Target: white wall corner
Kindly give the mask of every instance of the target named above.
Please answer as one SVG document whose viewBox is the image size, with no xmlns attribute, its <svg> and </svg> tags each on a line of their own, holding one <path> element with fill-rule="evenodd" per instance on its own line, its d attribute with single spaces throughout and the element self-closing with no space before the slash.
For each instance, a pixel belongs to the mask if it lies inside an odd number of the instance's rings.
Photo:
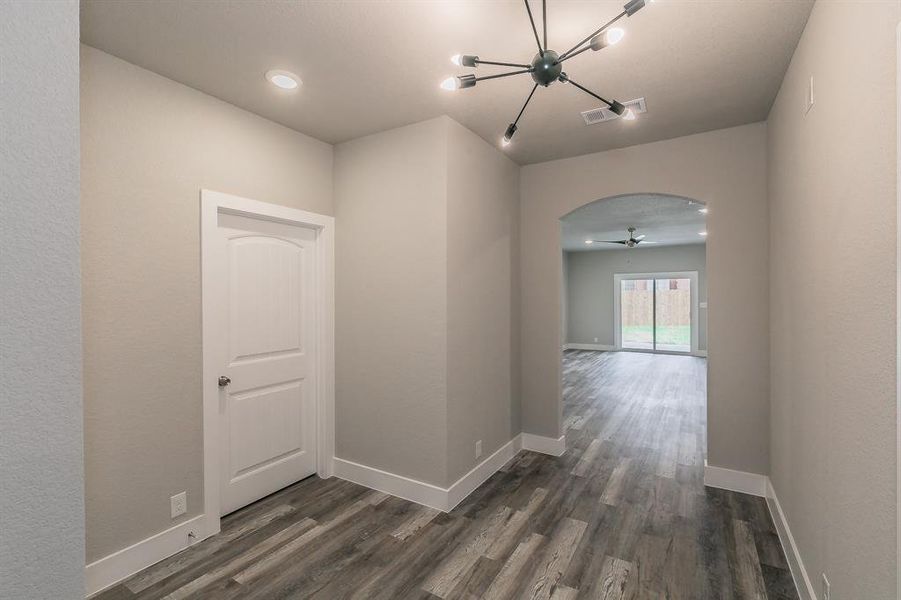
<svg viewBox="0 0 901 600">
<path fill-rule="evenodd" d="M 801 600 L 817 600 L 817 597 L 788 524 L 771 481 L 766 477 L 766 499 L 769 510 L 774 523 L 796 587 Z"/>
<path fill-rule="evenodd" d="M 767 492 L 767 476 L 708 465 L 705 459 L 704 476 L 704 482 L 705 486 L 727 490 L 766 498 Z"/>
<path fill-rule="evenodd" d="M 215 533 L 208 526 L 205 515 L 198 515 L 188 520 L 85 566 L 85 579 L 86 595 L 91 596 L 120 582 L 148 567 L 177 553 Z M 189 537 L 189 533 L 194 533 L 194 538 Z"/>
<path fill-rule="evenodd" d="M 522 449 L 528 450 L 555 456 L 561 456 L 566 451 L 565 435 L 555 438 L 526 433 L 521 433 Z"/>
</svg>

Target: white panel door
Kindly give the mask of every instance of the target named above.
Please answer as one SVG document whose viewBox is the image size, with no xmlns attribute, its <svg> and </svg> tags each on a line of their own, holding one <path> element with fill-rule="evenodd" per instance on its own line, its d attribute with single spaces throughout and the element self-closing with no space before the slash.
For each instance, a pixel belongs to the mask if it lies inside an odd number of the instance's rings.
<svg viewBox="0 0 901 600">
<path fill-rule="evenodd" d="M 221 353 L 219 449 L 221 453 L 220 490 L 221 515 L 229 513 L 316 472 L 316 330 L 314 254 L 316 250 L 316 230 L 277 222 L 220 213 L 218 222 L 220 238 L 220 322 L 224 328 Z"/>
</svg>

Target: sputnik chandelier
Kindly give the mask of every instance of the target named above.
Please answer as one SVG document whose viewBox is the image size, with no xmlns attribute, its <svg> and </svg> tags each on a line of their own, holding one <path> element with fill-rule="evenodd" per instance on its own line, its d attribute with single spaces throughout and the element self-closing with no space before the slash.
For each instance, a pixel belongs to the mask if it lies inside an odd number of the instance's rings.
<svg viewBox="0 0 901 600">
<path fill-rule="evenodd" d="M 513 67 L 520 70 L 478 77 L 473 74 L 461 75 L 445 79 L 440 86 L 447 91 L 474 87 L 477 82 L 529 73 L 535 83 L 515 120 L 508 126 L 502 139 L 502 145 L 508 145 L 516 132 L 518 123 L 539 85 L 547 87 L 556 81 L 571 84 L 607 105 L 612 112 L 626 120 L 634 120 L 636 115 L 617 100 L 608 100 L 572 80 L 563 70 L 563 62 L 588 50 L 597 51 L 620 41 L 624 35 L 624 30 L 610 27 L 623 17 L 630 17 L 645 6 L 646 0 L 630 0 L 624 7 L 622 12 L 561 55 L 547 47 L 547 23 L 546 0 L 542 0 L 543 44 L 539 36 L 528 0 L 524 0 L 525 5 L 539 51 L 529 64 L 483 60 L 474 55 L 454 55 L 451 61 L 458 66 L 474 68 L 483 65 Z"/>
</svg>

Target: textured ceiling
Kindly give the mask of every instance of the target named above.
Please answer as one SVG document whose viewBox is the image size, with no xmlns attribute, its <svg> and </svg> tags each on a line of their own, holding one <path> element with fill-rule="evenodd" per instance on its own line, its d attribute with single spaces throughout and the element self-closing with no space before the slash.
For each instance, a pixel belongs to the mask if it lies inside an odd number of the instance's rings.
<svg viewBox="0 0 901 600">
<path fill-rule="evenodd" d="M 627 227 L 636 227 L 635 236 L 645 234 L 646 238 L 636 249 L 688 244 L 702 244 L 706 241 L 698 233 L 706 230 L 706 216 L 698 211 L 704 208 L 703 204 L 680 197 L 652 194 L 622 196 L 601 200 L 579 208 L 561 219 L 561 244 L 563 249 L 569 251 L 622 250 L 624 246 L 617 244 L 585 244 L 585 239 L 600 240 L 620 240 L 628 238 Z M 657 243 L 643 245 L 645 241 Z"/>
<path fill-rule="evenodd" d="M 474 53 L 485 59 L 527 63 L 537 51 L 523 3 L 498 0 L 449 0 L 273 2 L 196 2 L 145 0 L 83 0 L 81 20 L 83 42 L 326 142 L 334 143 L 447 114 L 495 145 L 532 87 L 529 75 L 479 83 L 475 88 L 448 93 L 438 88 L 439 81 L 452 74 L 467 72 L 449 63 L 452 53 Z M 565 63 L 569 77 L 605 97 L 623 101 L 645 96 L 648 112 L 632 123 L 621 121 L 585 126 L 579 113 L 601 104 L 573 87 L 558 83 L 539 89 L 523 117 L 514 143 L 505 150 L 517 163 L 526 164 L 681 136 L 765 119 L 812 6 L 809 0 L 658 0 L 620 23 L 627 33 L 623 42 L 598 52 L 586 52 Z M 562 52 L 622 10 L 622 2 L 548 1 L 549 47 Z M 296 72 L 304 84 L 294 93 L 278 90 L 263 79 L 265 71 L 275 68 Z M 482 67 L 477 74 L 500 72 L 504 67 Z M 532 0 L 538 18 L 541 4 Z"/>
</svg>

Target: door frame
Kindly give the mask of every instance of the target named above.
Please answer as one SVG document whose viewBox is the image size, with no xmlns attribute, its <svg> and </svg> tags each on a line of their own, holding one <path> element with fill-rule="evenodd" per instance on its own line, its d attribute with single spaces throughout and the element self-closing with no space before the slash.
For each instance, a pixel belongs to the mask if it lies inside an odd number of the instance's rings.
<svg viewBox="0 0 901 600">
<path fill-rule="evenodd" d="M 214 276 L 210 262 L 217 247 L 218 214 L 224 213 L 312 228 L 317 232 L 317 249 L 314 259 L 314 278 L 316 283 L 317 351 L 316 365 L 317 383 L 314 395 L 316 418 L 316 473 L 324 479 L 333 476 L 334 444 L 334 399 L 335 377 L 334 324 L 334 234 L 335 222 L 333 217 L 253 200 L 205 189 L 201 189 L 201 249 L 203 393 L 203 481 L 206 536 L 220 531 L 220 499 L 219 396 L 218 377 L 222 365 L 216 363 L 219 355 L 215 350 L 222 342 L 220 327 L 213 322 Z"/>
<path fill-rule="evenodd" d="M 699 356 L 698 348 L 699 344 L 699 306 L 698 271 L 684 271 L 680 272 L 630 273 L 614 273 L 614 347 L 616 351 L 641 352 L 664 354 L 689 355 Z M 621 281 L 626 280 L 649 279 L 677 279 L 675 278 L 690 279 L 691 301 L 690 317 L 691 323 L 691 352 L 680 352 L 665 350 L 659 350 L 631 349 L 622 347 L 621 316 Z"/>
</svg>

